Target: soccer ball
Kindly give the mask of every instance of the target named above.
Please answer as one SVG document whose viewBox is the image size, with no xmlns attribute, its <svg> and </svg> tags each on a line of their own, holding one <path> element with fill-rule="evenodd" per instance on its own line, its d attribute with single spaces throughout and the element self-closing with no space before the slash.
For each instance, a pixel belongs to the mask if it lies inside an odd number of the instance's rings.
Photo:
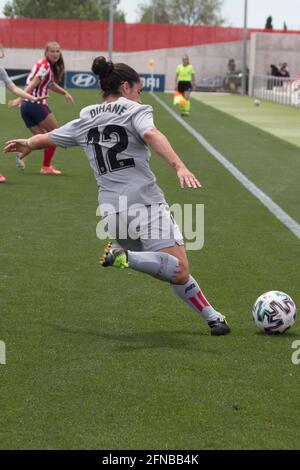
<svg viewBox="0 0 300 470">
<path fill-rule="evenodd" d="M 260 106 L 261 103 L 260 100 L 256 99 L 254 101 L 254 105 L 256 106 Z"/>
<path fill-rule="evenodd" d="M 260 330 L 270 334 L 282 334 L 295 323 L 297 314 L 296 306 L 290 296 L 285 293 L 278 291 L 269 291 L 269 292 L 262 294 L 255 302 L 252 313 L 255 324 Z"/>
</svg>

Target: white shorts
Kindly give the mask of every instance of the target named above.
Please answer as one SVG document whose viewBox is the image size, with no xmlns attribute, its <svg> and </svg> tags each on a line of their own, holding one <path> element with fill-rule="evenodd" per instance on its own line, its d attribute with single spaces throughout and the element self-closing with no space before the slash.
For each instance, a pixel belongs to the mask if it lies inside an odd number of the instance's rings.
<svg viewBox="0 0 300 470">
<path fill-rule="evenodd" d="M 162 203 L 149 206 L 144 206 L 133 214 L 129 212 L 125 211 L 113 214 L 106 215 L 101 221 L 106 225 L 108 234 L 111 239 L 117 241 L 124 249 L 128 249 L 132 251 L 158 251 L 164 248 L 172 247 L 176 245 L 184 245 L 182 234 L 177 224 L 174 220 L 167 205 Z"/>
</svg>

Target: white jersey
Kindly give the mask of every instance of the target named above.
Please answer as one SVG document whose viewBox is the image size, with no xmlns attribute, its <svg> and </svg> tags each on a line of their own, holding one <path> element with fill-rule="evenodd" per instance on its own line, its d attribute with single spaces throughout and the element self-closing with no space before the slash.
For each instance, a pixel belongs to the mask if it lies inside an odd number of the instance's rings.
<svg viewBox="0 0 300 470">
<path fill-rule="evenodd" d="M 105 213 L 114 213 L 126 209 L 119 207 L 119 196 L 127 196 L 128 206 L 135 204 L 146 205 L 161 203 L 166 203 L 163 193 L 156 183 L 156 179 L 149 166 L 150 152 L 143 138 L 146 131 L 154 127 L 153 118 L 153 110 L 151 106 L 143 105 L 122 97 L 116 101 L 88 106 L 81 111 L 80 118 L 70 122 L 50 133 L 50 138 L 55 145 L 62 147 L 82 146 L 86 154 L 97 181 L 99 189 L 99 205 L 112 205 L 110 210 L 105 209 Z"/>
</svg>

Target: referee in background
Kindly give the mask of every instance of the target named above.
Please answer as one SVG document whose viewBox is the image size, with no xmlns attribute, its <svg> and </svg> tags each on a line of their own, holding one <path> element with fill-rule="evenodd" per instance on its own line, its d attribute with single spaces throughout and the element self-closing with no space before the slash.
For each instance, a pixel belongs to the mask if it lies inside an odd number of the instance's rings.
<svg viewBox="0 0 300 470">
<path fill-rule="evenodd" d="M 192 90 L 195 90 L 195 72 L 193 66 L 189 62 L 189 57 L 185 54 L 182 58 L 182 63 L 177 66 L 176 70 L 175 85 L 175 89 L 183 95 L 184 100 L 179 103 L 180 110 L 182 116 L 188 116 L 190 112 L 190 94 Z"/>
</svg>

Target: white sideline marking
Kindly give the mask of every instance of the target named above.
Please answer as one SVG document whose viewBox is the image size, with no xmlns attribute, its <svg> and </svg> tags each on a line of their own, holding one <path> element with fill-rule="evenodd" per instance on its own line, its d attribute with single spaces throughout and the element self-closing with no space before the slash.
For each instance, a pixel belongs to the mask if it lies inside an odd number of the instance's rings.
<svg viewBox="0 0 300 470">
<path fill-rule="evenodd" d="M 197 141 L 218 161 L 252 194 L 279 220 L 300 240 L 300 225 L 282 209 L 268 196 L 231 163 L 218 151 L 198 132 L 177 114 L 165 103 L 159 98 L 155 94 L 151 93 L 155 100 L 169 112 L 190 134 L 194 136 Z"/>
<path fill-rule="evenodd" d="M 27 77 L 28 75 L 28 73 L 25 73 L 21 74 L 9 77 L 12 81 L 22 78 Z"/>
</svg>

